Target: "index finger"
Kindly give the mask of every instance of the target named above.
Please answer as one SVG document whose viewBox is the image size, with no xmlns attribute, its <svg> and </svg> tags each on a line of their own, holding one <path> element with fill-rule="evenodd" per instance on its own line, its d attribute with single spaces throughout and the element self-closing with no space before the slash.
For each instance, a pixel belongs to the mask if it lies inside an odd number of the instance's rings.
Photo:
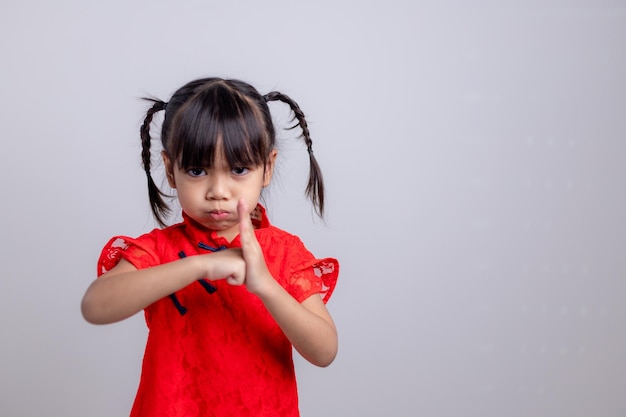
<svg viewBox="0 0 626 417">
<path fill-rule="evenodd" d="M 243 198 L 238 201 L 237 209 L 239 222 L 239 227 L 240 237 L 242 245 L 250 239 L 250 233 L 252 233 L 252 237 L 257 238 L 254 235 L 254 230 L 251 219 L 250 214 L 248 210 L 247 204 Z"/>
</svg>

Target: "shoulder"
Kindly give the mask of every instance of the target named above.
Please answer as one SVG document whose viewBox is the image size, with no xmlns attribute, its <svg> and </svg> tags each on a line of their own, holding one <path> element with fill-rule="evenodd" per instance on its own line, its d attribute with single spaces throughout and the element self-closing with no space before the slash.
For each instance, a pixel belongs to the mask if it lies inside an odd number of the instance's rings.
<svg viewBox="0 0 626 417">
<path fill-rule="evenodd" d="M 177 224 L 162 229 L 156 228 L 137 237 L 119 236 L 114 236 L 108 243 L 118 247 L 123 248 L 132 246 L 136 246 L 151 250 L 155 250 L 160 247 L 167 246 L 169 242 L 178 240 L 184 236 L 184 224 Z"/>
<path fill-rule="evenodd" d="M 309 251 L 299 237 L 286 231 L 270 226 L 266 232 L 262 233 L 259 241 L 262 247 L 269 266 L 278 266 L 279 271 L 276 276 L 281 276 L 285 281 L 285 287 L 295 299 L 301 302 L 315 293 L 319 293 L 326 304 L 335 288 L 339 272 L 339 264 L 336 258 L 318 258 Z"/>
<path fill-rule="evenodd" d="M 281 268 L 288 272 L 298 268 L 301 265 L 313 261 L 315 257 L 305 246 L 299 236 L 273 226 L 258 230 L 257 238 L 262 248 L 268 262 L 281 265 Z"/>
<path fill-rule="evenodd" d="M 156 229 L 136 237 L 131 237 L 120 235 L 112 237 L 105 245 L 101 252 L 98 264 L 98 274 L 101 274 L 113 268 L 118 263 L 120 259 L 126 259 L 139 269 L 159 264 L 161 262 L 162 254 L 170 249 L 171 245 L 184 240 L 184 224 L 177 224 L 163 229 Z"/>
<path fill-rule="evenodd" d="M 290 249 L 295 249 L 304 248 L 304 245 L 299 237 L 296 235 L 274 226 L 269 226 L 265 228 L 257 230 L 257 238 L 262 247 L 268 246 L 268 245 Z"/>
<path fill-rule="evenodd" d="M 298 238 L 297 236 L 289 232 L 272 225 L 269 226 L 258 230 L 261 234 L 266 234 L 269 236 L 275 237 L 292 238 Z"/>
</svg>

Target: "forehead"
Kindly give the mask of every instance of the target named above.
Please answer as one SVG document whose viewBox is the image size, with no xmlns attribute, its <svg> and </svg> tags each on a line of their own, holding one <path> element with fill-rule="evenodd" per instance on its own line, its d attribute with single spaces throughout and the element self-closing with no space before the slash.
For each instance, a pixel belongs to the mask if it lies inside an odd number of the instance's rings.
<svg viewBox="0 0 626 417">
<path fill-rule="evenodd" d="M 227 169 L 231 168 L 231 163 L 228 159 L 223 143 L 222 137 L 218 137 L 215 147 L 213 155 L 211 167 L 217 169 Z"/>
</svg>

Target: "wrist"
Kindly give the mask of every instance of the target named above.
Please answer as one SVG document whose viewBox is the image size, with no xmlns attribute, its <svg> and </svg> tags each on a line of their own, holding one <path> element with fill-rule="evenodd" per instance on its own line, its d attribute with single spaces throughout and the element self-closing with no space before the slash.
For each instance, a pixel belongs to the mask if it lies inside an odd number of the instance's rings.
<svg viewBox="0 0 626 417">
<path fill-rule="evenodd" d="M 273 299 L 282 292 L 285 292 L 281 285 L 275 280 L 273 276 L 268 273 L 264 278 L 254 285 L 251 285 L 248 283 L 247 287 L 250 292 L 254 294 L 261 299 L 264 303 Z"/>
<path fill-rule="evenodd" d="M 194 256 L 189 256 L 179 261 L 185 263 L 185 268 L 190 272 L 189 277 L 189 284 L 193 283 L 193 282 L 207 277 L 206 264 L 203 260 L 203 256 Z"/>
</svg>

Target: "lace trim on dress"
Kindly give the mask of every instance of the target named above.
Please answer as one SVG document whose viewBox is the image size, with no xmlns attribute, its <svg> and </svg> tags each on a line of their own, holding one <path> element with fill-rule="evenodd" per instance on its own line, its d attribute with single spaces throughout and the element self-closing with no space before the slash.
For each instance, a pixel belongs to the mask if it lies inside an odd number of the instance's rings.
<svg viewBox="0 0 626 417">
<path fill-rule="evenodd" d="M 294 271 L 291 281 L 291 293 L 300 303 L 313 294 L 318 293 L 322 296 L 324 303 L 328 301 L 332 294 L 336 285 L 339 271 L 339 265 L 336 259 L 330 258 L 314 259 L 294 267 Z"/>
</svg>

